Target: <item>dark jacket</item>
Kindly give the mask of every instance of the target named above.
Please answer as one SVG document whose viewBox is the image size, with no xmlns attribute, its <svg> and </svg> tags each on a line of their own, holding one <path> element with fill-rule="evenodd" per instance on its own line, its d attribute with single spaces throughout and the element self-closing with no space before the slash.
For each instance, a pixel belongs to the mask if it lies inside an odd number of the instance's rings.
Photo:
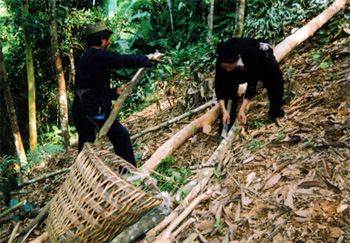
<svg viewBox="0 0 350 243">
<path fill-rule="evenodd" d="M 144 55 L 123 55 L 105 50 L 90 48 L 84 53 L 77 66 L 75 84 L 75 95 L 73 105 L 73 112 L 78 115 L 94 117 L 103 114 L 109 114 L 111 107 L 111 100 L 117 98 L 116 89 L 112 89 L 110 86 L 110 69 L 132 68 L 149 67 L 152 65 L 149 59 Z"/>
<path fill-rule="evenodd" d="M 261 80 L 266 84 L 274 81 L 270 81 L 277 75 L 280 76 L 280 71 L 279 66 L 273 55 L 272 49 L 266 50 L 261 50 L 260 41 L 252 38 L 230 38 L 224 43 L 238 50 L 244 65 L 244 70 L 240 70 L 237 66 L 235 70 L 228 72 L 221 67 L 222 57 L 218 56 L 216 67 L 215 90 L 218 100 L 223 99 L 237 99 L 237 92 L 239 84 L 247 82 L 248 84 L 245 98 L 252 99 L 255 94 L 258 81 Z"/>
</svg>

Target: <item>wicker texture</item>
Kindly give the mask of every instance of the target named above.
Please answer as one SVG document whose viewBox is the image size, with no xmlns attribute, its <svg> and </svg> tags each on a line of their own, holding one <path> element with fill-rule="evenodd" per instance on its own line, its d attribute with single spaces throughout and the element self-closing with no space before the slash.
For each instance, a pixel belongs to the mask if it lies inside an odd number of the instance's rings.
<svg viewBox="0 0 350 243">
<path fill-rule="evenodd" d="M 78 156 L 68 175 L 66 180 L 54 198 L 51 205 L 49 215 L 47 221 L 47 227 L 50 237 L 51 242 L 108 242 L 123 230 L 137 221 L 146 213 L 154 207 L 160 204 L 162 199 L 155 197 L 159 192 L 158 188 L 151 182 L 147 187 L 142 182 L 140 186 L 136 187 L 125 181 L 125 177 L 131 174 L 138 172 L 135 167 L 113 153 L 106 150 L 100 150 L 92 144 L 86 143 L 83 149 Z"/>
</svg>

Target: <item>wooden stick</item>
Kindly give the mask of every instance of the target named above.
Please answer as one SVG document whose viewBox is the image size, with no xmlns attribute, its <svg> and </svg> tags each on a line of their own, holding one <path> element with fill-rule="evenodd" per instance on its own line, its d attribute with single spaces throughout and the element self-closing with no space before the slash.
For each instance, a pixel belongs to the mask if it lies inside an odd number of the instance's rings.
<svg viewBox="0 0 350 243">
<path fill-rule="evenodd" d="M 17 223 L 14 228 L 12 232 L 9 240 L 8 243 L 12 243 L 15 238 L 16 235 L 20 225 L 20 221 L 18 222 Z"/>
<path fill-rule="evenodd" d="M 195 241 L 198 237 L 199 235 L 196 233 L 191 233 L 193 234 L 189 234 L 191 235 L 187 237 L 183 242 L 184 243 L 191 243 L 195 242 Z"/>
<path fill-rule="evenodd" d="M 194 221 L 195 223 L 195 219 L 193 218 L 191 218 L 184 223 L 172 234 L 175 239 L 177 235 L 178 237 L 178 234 L 182 232 L 185 228 L 189 227 L 189 225 L 191 225 Z"/>
<path fill-rule="evenodd" d="M 156 240 L 155 243 L 162 243 L 171 242 L 171 236 L 172 238 L 171 232 L 190 214 L 195 207 L 197 207 L 199 203 L 210 198 L 212 194 L 212 190 L 211 192 L 210 190 L 205 193 L 201 195 L 195 199 L 191 203 L 169 226 Z"/>
<path fill-rule="evenodd" d="M 18 186 L 20 187 L 40 181 L 54 176 L 59 174 L 68 172 L 71 169 L 69 168 L 63 168 L 65 169 L 58 170 L 53 172 L 40 177 L 20 183 L 19 184 Z"/>
<path fill-rule="evenodd" d="M 241 126 L 238 126 L 238 118 L 236 118 L 236 119 L 233 126 L 231 128 L 225 139 L 222 140 L 220 144 L 206 163 L 205 162 L 202 166 L 206 167 L 209 166 L 214 166 L 223 160 L 226 152 L 232 145 L 232 144 L 236 137 L 239 133 L 241 129 Z"/>
<path fill-rule="evenodd" d="M 150 68 L 148 67 L 144 67 L 146 68 L 140 68 L 130 82 L 130 85 L 127 86 L 120 95 L 115 103 L 114 103 L 112 111 L 97 135 L 96 134 L 96 139 L 94 143 L 96 145 L 101 145 L 102 141 L 102 140 L 106 135 L 114 122 L 118 114 L 121 109 L 124 102 L 126 100 L 130 93 L 133 89 L 141 80 L 145 74 Z M 156 60 L 164 56 L 164 54 L 156 53 L 154 55 Z"/>
<path fill-rule="evenodd" d="M 38 224 L 47 217 L 48 213 L 49 213 L 50 205 L 52 201 L 51 199 L 46 205 L 34 220 L 32 220 L 28 227 L 22 230 L 20 234 L 23 235 L 27 233 L 27 232 Z"/>
<path fill-rule="evenodd" d="M 49 235 L 47 231 L 46 230 L 43 234 L 34 240 L 29 242 L 30 243 L 41 243 L 45 241 L 49 238 Z"/>
<path fill-rule="evenodd" d="M 33 227 L 32 227 L 24 237 L 20 237 L 18 240 L 18 242 L 24 243 L 25 241 L 26 243 L 26 240 L 34 229 L 39 225 L 37 224 Z"/>
<path fill-rule="evenodd" d="M 22 201 L 20 202 L 14 206 L 8 209 L 0 214 L 0 218 L 1 218 L 5 216 L 9 213 L 11 213 L 11 212 L 16 210 L 22 206 L 23 204 L 24 206 L 25 201 Z"/>
</svg>

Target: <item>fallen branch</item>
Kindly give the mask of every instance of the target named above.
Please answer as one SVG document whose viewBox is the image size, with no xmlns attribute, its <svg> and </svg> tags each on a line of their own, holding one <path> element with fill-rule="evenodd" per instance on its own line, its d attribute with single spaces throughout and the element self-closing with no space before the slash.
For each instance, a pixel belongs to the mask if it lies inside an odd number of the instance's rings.
<svg viewBox="0 0 350 243">
<path fill-rule="evenodd" d="M 34 227 L 46 218 L 49 212 L 49 208 L 50 208 L 51 201 L 49 201 L 46 205 L 34 220 L 32 220 L 28 227 L 22 230 L 20 234 L 23 235 L 25 234 Z"/>
<path fill-rule="evenodd" d="M 12 243 L 13 242 L 18 231 L 20 224 L 20 220 L 15 226 L 15 227 L 12 232 L 9 240 L 8 243 Z"/>
<path fill-rule="evenodd" d="M 35 218 L 39 213 L 39 209 L 35 209 L 33 210 L 28 213 L 24 212 L 21 210 L 18 215 L 20 220 L 23 220 L 29 218 Z M 0 219 L 0 227 L 4 224 L 9 222 L 13 220 L 14 217 L 12 216 L 6 216 L 8 217 L 4 217 Z"/>
<path fill-rule="evenodd" d="M 1 218 L 7 215 L 7 214 L 12 212 L 16 210 L 25 204 L 25 201 L 22 201 L 20 202 L 14 206 L 8 209 L 0 214 L 0 218 Z"/>
<path fill-rule="evenodd" d="M 59 174 L 68 172 L 71 169 L 69 168 L 66 168 L 59 170 L 45 175 L 38 178 L 37 178 L 30 180 L 20 183 L 19 183 L 18 187 L 22 187 L 26 185 L 34 183 L 39 181 L 44 180 L 48 178 L 52 177 Z"/>
<path fill-rule="evenodd" d="M 160 223 L 146 234 L 146 238 L 144 242 L 145 243 L 150 242 L 154 242 L 154 240 L 157 234 L 162 230 L 170 223 L 175 220 L 178 216 L 180 211 L 187 207 L 189 202 L 191 202 L 203 188 L 207 185 L 210 180 L 212 176 L 214 171 L 212 168 L 207 168 L 209 169 L 204 169 L 202 173 L 202 177 L 201 181 L 197 184 L 187 196 L 184 200 L 185 201 L 181 204 L 169 215 Z"/>
<path fill-rule="evenodd" d="M 48 240 L 49 236 L 48 232 L 47 231 L 45 232 L 40 236 L 34 240 L 29 242 L 30 243 L 41 243 L 47 240 Z"/>
<path fill-rule="evenodd" d="M 188 227 L 194 222 L 195 222 L 195 219 L 193 218 L 191 218 L 188 220 L 179 227 L 172 235 L 175 239 L 177 235 L 178 235 Z"/>
<path fill-rule="evenodd" d="M 206 103 L 201 106 L 198 107 L 179 116 L 163 123 L 158 125 L 151 128 L 146 129 L 139 133 L 132 136 L 131 135 L 131 140 L 134 140 L 147 133 L 155 131 L 168 126 L 185 118 L 202 110 L 216 103 L 216 100 L 211 100 L 211 101 Z"/>
<path fill-rule="evenodd" d="M 320 28 L 331 18 L 343 7 L 345 6 L 346 0 L 336 0 L 333 4 L 319 15 L 310 21 L 310 22 L 293 34 L 289 36 L 283 41 L 277 45 L 274 49 L 274 55 L 276 56 L 276 60 L 279 62 L 284 58 L 296 47 L 305 40 L 311 36 Z"/>
<path fill-rule="evenodd" d="M 211 192 L 210 190 L 205 193 L 201 195 L 195 199 L 191 203 L 169 226 L 156 240 L 155 243 L 162 243 L 171 242 L 171 237 L 172 237 L 171 233 L 192 211 L 198 204 L 210 198 L 212 194 L 212 190 Z"/>
<path fill-rule="evenodd" d="M 289 113 L 297 109 L 298 109 L 309 106 L 310 105 L 317 105 L 325 100 L 324 99 L 323 97 L 316 99 L 304 104 L 299 106 L 293 107 L 285 112 L 288 113 Z"/>
</svg>

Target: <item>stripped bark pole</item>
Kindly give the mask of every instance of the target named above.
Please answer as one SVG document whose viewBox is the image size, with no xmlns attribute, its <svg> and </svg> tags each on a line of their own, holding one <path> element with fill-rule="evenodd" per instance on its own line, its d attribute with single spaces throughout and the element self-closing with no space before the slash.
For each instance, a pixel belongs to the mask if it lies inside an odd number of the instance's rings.
<svg viewBox="0 0 350 243">
<path fill-rule="evenodd" d="M 311 21 L 296 32 L 288 37 L 274 48 L 274 54 L 276 58 L 277 62 L 280 62 L 284 58 L 296 47 L 301 43 L 311 36 L 320 28 L 330 19 L 345 6 L 347 0 L 336 0 L 333 4 L 319 15 L 313 19 Z"/>
<path fill-rule="evenodd" d="M 129 139 L 134 140 L 138 138 L 147 133 L 159 130 L 160 129 L 168 126 L 181 120 L 202 110 L 216 103 L 216 100 L 211 100 L 211 101 L 204 104 L 179 116 L 174 118 L 170 120 L 153 127 L 146 129 L 139 133 L 132 136 L 130 137 L 132 138 Z"/>
<path fill-rule="evenodd" d="M 188 125 L 176 134 L 160 147 L 151 157 L 144 165 L 143 171 L 148 172 L 151 170 L 156 170 L 156 169 L 163 159 L 168 157 L 172 155 L 175 150 L 179 147 L 189 138 L 193 136 L 201 130 L 206 133 L 210 132 L 212 128 L 212 124 L 216 121 L 220 113 L 220 109 L 218 104 L 217 104 L 203 116 L 197 119 Z"/>
</svg>

